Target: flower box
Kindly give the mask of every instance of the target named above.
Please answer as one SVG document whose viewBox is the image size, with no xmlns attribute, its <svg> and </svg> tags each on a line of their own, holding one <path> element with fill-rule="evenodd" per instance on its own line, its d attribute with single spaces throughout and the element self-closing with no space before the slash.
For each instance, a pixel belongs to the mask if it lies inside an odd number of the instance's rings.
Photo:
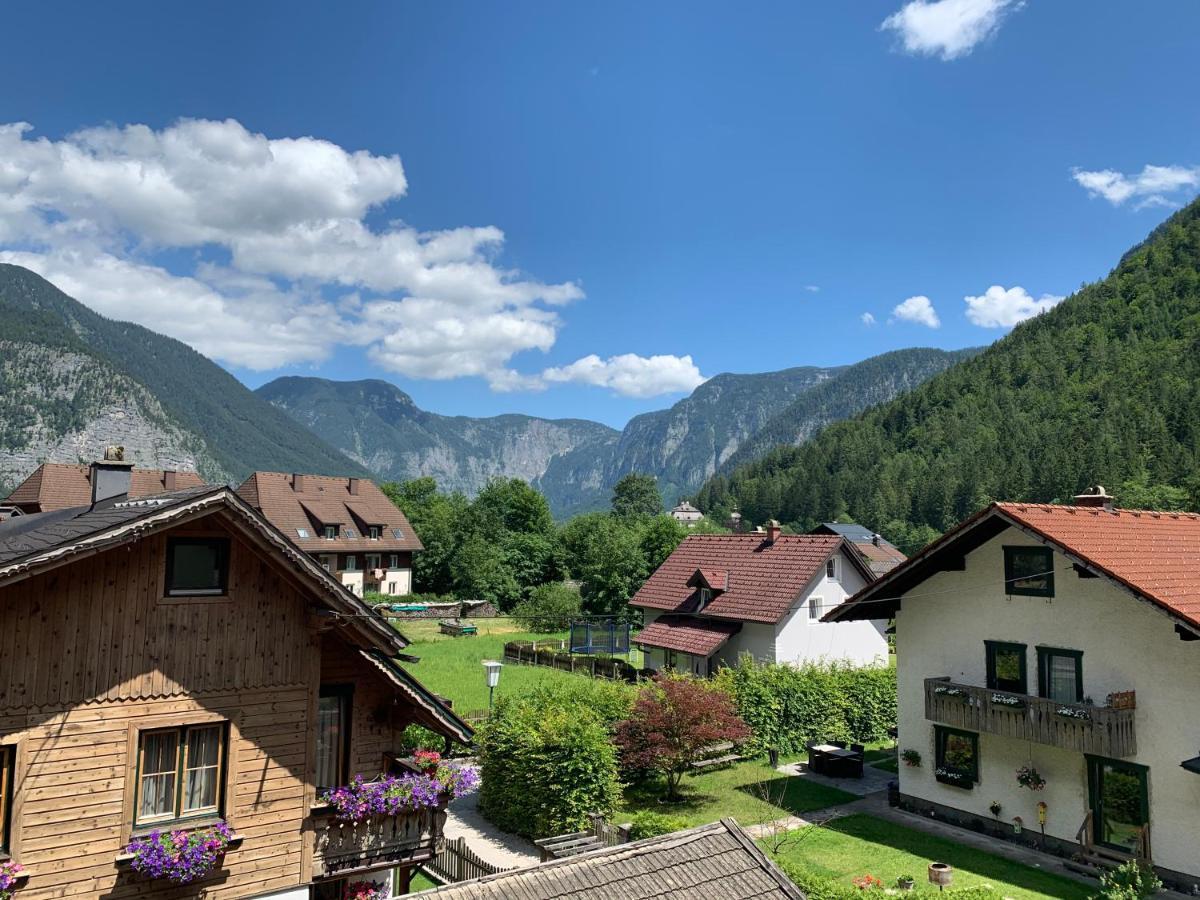
<svg viewBox="0 0 1200 900">
<path fill-rule="evenodd" d="M 23 866 L 10 860 L 0 862 L 0 900 L 11 900 L 15 892 L 28 878 Z"/>
<path fill-rule="evenodd" d="M 175 884 L 187 884 L 206 878 L 221 865 L 228 850 L 241 844 L 242 838 L 234 833 L 224 821 L 218 821 L 210 826 L 168 831 L 154 830 L 134 838 L 115 861 L 118 867 L 130 869 L 147 878 L 167 880 Z"/>
<path fill-rule="evenodd" d="M 965 700 L 969 699 L 969 693 L 965 690 L 961 688 L 952 686 L 938 686 L 934 688 L 934 694 L 950 697 L 956 697 Z"/>
<path fill-rule="evenodd" d="M 998 706 L 1014 710 L 1024 710 L 1027 706 L 1025 700 L 1018 696 L 1010 694 L 1000 693 L 994 693 L 990 695 L 990 701 L 993 706 Z"/>
<path fill-rule="evenodd" d="M 974 786 L 974 778 L 969 774 L 954 770 L 940 768 L 935 771 L 935 778 L 938 782 L 963 789 L 972 789 Z"/>
<path fill-rule="evenodd" d="M 1065 706 L 1060 706 L 1055 711 L 1058 716 L 1065 718 L 1073 719 L 1082 722 L 1091 722 L 1092 717 L 1089 711 L 1083 707 Z"/>
<path fill-rule="evenodd" d="M 436 769 L 427 763 L 427 771 L 407 773 L 399 776 L 388 775 L 368 782 L 360 774 L 349 784 L 326 792 L 318 800 L 330 808 L 334 816 L 341 821 L 357 823 L 379 816 L 392 816 L 408 813 L 442 808 L 450 800 L 474 790 L 478 783 L 478 772 L 469 766 L 436 762 Z"/>
</svg>

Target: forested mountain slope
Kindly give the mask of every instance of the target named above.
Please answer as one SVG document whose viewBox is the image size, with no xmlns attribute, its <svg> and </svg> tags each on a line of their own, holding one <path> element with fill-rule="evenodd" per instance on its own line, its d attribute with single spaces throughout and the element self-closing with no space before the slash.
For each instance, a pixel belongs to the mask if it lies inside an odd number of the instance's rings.
<svg viewBox="0 0 1200 900">
<path fill-rule="evenodd" d="M 851 517 L 887 534 L 925 536 L 945 529 L 992 499 L 1047 501 L 1068 498 L 1097 481 L 1118 492 L 1117 502 L 1163 505 L 1196 504 L 1200 490 L 1200 204 L 1194 203 L 1177 213 L 1126 255 L 1106 279 L 1085 287 L 1048 312 L 1022 324 L 990 348 L 896 400 L 828 428 L 804 446 L 773 450 L 760 460 L 710 480 L 698 494 L 702 509 L 725 510 L 735 503 L 754 522 L 771 516 L 805 527 L 825 519 Z"/>
</svg>

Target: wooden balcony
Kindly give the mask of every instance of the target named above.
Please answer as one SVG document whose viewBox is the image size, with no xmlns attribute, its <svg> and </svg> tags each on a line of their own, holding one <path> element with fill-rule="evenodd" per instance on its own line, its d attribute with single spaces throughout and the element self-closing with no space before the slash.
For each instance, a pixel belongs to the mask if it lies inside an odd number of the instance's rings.
<svg viewBox="0 0 1200 900">
<path fill-rule="evenodd" d="M 928 719 L 948 726 L 1044 744 L 1078 752 L 1113 758 L 1126 758 L 1136 754 L 1135 699 L 1132 691 L 1112 696 L 1107 706 L 1060 703 L 1049 699 L 1000 691 L 952 682 L 947 678 L 930 678 L 925 680 L 925 714 Z"/>
<path fill-rule="evenodd" d="M 444 808 L 392 816 L 377 816 L 360 823 L 341 822 L 331 815 L 314 810 L 315 838 L 313 875 L 316 879 L 347 875 L 386 866 L 415 865 L 431 860 L 438 852 L 445 816 Z"/>
</svg>

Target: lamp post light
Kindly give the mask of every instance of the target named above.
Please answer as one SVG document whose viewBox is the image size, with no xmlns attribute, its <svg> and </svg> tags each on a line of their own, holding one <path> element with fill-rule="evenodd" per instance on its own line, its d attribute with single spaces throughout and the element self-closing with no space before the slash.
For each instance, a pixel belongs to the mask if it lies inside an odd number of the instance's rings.
<svg viewBox="0 0 1200 900">
<path fill-rule="evenodd" d="M 501 671 L 503 665 L 501 662 L 493 660 L 486 660 L 481 663 L 485 667 L 486 682 L 489 689 L 489 712 L 493 705 L 494 691 L 499 682 Z"/>
</svg>

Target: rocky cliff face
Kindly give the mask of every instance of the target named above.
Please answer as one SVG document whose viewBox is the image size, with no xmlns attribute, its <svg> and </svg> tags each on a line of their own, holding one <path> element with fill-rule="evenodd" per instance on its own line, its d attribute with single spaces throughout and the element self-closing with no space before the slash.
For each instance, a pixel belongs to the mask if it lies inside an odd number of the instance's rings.
<svg viewBox="0 0 1200 900">
<path fill-rule="evenodd" d="M 258 388 L 259 396 L 281 409 L 384 480 L 403 480 L 431 475 L 442 489 L 474 494 L 496 476 L 519 477 L 534 483 L 556 457 L 585 448 L 601 448 L 615 441 L 619 433 L 605 425 L 583 420 L 552 420 L 520 415 L 506 415 L 482 418 L 444 416 L 420 410 L 408 395 L 388 382 L 376 380 L 337 382 L 314 378 L 285 377 Z"/>
<path fill-rule="evenodd" d="M 55 351 L 29 343 L 0 342 L 0 463 L 0 486 L 13 487 L 43 462 L 85 463 L 101 457 L 106 446 L 117 444 L 125 446 L 126 458 L 143 467 L 199 471 L 211 480 L 225 480 L 230 476 L 210 453 L 205 440 L 177 423 L 146 388 L 93 358 L 79 353 Z"/>
</svg>

